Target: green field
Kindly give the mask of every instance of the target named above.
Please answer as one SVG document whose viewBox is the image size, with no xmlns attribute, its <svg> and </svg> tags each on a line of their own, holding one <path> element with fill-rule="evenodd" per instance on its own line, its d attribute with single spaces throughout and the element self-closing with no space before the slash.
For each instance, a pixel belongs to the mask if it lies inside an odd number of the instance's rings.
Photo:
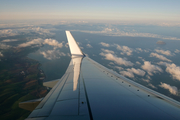
<svg viewBox="0 0 180 120">
<path fill-rule="evenodd" d="M 37 48 L 34 49 L 30 48 L 11 48 L 13 49 L 4 50 L 3 53 L 3 58 L 1 58 L 0 65 L 0 120 L 24 120 L 30 113 L 30 111 L 24 110 L 18 107 L 19 102 L 35 99 L 43 97 L 47 94 L 48 91 L 47 91 L 46 87 L 42 86 L 42 80 L 39 80 L 40 77 L 45 77 L 40 74 L 39 66 L 40 66 L 39 62 L 26 57 L 29 52 L 32 52 L 32 50 L 37 50 Z"/>
</svg>

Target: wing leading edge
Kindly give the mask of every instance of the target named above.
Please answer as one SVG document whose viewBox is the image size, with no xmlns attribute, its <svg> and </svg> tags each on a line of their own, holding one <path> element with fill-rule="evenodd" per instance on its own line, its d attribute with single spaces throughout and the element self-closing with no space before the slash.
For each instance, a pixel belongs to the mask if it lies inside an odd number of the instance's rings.
<svg viewBox="0 0 180 120">
<path fill-rule="evenodd" d="M 66 72 L 63 76 L 46 96 L 29 116 L 27 120 L 31 119 L 46 120 L 57 120 L 61 119 L 66 120 L 72 119 L 73 120 L 85 120 L 116 119 L 143 119 L 150 120 L 154 119 L 161 120 L 167 120 L 180 119 L 180 103 L 172 99 L 143 86 L 120 75 L 110 70 L 89 58 L 84 55 L 76 42 L 69 31 L 66 31 L 67 38 L 69 43 L 72 59 Z"/>
</svg>

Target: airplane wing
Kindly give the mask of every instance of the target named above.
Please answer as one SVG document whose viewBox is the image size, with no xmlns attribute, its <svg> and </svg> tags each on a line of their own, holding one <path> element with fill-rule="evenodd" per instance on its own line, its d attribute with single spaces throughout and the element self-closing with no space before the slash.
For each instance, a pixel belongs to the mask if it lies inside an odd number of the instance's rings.
<svg viewBox="0 0 180 120">
<path fill-rule="evenodd" d="M 50 82 L 44 84 L 53 88 L 51 90 L 43 99 L 31 101 L 30 100 L 29 105 L 34 105 L 34 103 L 38 103 L 38 105 L 31 113 L 26 120 L 117 120 L 155 120 L 175 120 L 180 119 L 180 103 L 170 98 L 152 90 L 135 82 L 124 77 L 103 66 L 84 55 L 78 45 L 69 31 L 66 31 L 67 38 L 68 40 L 72 58 L 67 70 L 61 79 Z M 25 108 L 25 102 L 19 104 Z"/>
</svg>

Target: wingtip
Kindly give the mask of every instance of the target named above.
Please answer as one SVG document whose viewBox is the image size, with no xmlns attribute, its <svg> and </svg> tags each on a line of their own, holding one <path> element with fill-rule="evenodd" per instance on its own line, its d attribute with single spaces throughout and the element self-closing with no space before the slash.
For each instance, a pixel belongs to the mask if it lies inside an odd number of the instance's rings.
<svg viewBox="0 0 180 120">
<path fill-rule="evenodd" d="M 84 55 L 77 43 L 70 32 L 71 31 L 66 30 L 65 32 L 66 32 L 67 39 L 69 44 L 71 55 L 78 56 L 84 56 Z"/>
</svg>

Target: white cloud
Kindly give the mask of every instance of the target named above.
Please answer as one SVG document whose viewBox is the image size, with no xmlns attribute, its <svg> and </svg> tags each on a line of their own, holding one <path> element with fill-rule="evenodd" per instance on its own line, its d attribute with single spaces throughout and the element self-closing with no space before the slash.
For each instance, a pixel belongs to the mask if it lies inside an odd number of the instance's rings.
<svg viewBox="0 0 180 120">
<path fill-rule="evenodd" d="M 16 30 L 8 29 L 3 29 L 5 30 L 0 30 L 0 36 L 2 37 L 13 36 L 18 35 L 17 31 Z"/>
<path fill-rule="evenodd" d="M 27 47 L 33 45 L 41 45 L 43 43 L 43 39 L 39 38 L 38 39 L 34 39 L 28 42 L 24 43 L 18 45 L 18 47 Z"/>
<path fill-rule="evenodd" d="M 105 28 L 102 32 L 108 33 L 106 32 L 111 32 L 115 29 L 108 28 Z"/>
<path fill-rule="evenodd" d="M 158 66 L 150 64 L 152 63 L 148 61 L 144 61 L 144 65 L 141 66 L 141 68 L 148 72 L 148 74 L 152 76 L 154 74 L 152 73 L 163 72 L 163 70 Z"/>
<path fill-rule="evenodd" d="M 153 88 L 156 89 L 157 89 L 155 86 L 150 83 L 147 85 Z"/>
<path fill-rule="evenodd" d="M 155 49 L 156 52 L 159 53 L 169 56 L 173 56 L 172 55 L 171 51 L 168 50 L 164 51 L 166 50 L 161 50 Z"/>
<path fill-rule="evenodd" d="M 144 50 L 144 52 L 149 52 L 149 50 Z"/>
<path fill-rule="evenodd" d="M 44 40 L 40 38 L 36 38 L 38 39 L 34 39 L 28 42 L 24 43 L 18 45 L 18 47 L 27 47 L 33 45 L 39 45 L 39 46 L 43 44 L 47 44 L 51 46 L 56 47 L 62 48 L 63 47 L 63 43 L 59 43 L 59 42 L 53 39 L 46 39 Z"/>
<path fill-rule="evenodd" d="M 114 65 L 114 63 L 112 62 L 109 63 L 110 65 Z"/>
<path fill-rule="evenodd" d="M 138 61 L 136 61 L 136 64 L 140 65 L 141 63 Z"/>
<path fill-rule="evenodd" d="M 62 48 L 63 46 L 63 44 L 58 42 L 59 41 L 57 41 L 53 39 L 45 39 L 44 42 L 44 44 L 47 44 L 51 46 Z"/>
<path fill-rule="evenodd" d="M 143 52 L 144 51 L 140 48 L 136 48 L 136 52 L 139 53 L 139 52 Z"/>
<path fill-rule="evenodd" d="M 93 47 L 89 44 L 85 45 L 90 48 L 91 48 Z"/>
<path fill-rule="evenodd" d="M 101 42 L 100 44 L 105 47 L 109 47 L 110 45 L 107 43 Z"/>
<path fill-rule="evenodd" d="M 28 30 L 31 30 L 36 32 L 42 35 L 43 34 L 53 34 L 51 33 L 50 32 L 49 30 L 38 27 L 31 27 L 33 28 L 29 27 Z"/>
<path fill-rule="evenodd" d="M 120 71 L 121 75 L 126 76 L 132 78 L 134 78 L 134 74 L 132 72 L 124 71 Z"/>
<path fill-rule="evenodd" d="M 0 49 L 7 49 L 11 47 L 10 45 L 7 45 L 3 43 L 0 43 Z"/>
<path fill-rule="evenodd" d="M 170 84 L 162 83 L 161 81 L 161 85 L 158 85 L 161 87 L 165 89 L 169 90 L 170 93 L 174 95 L 178 95 L 178 91 L 177 87 L 169 85 Z"/>
<path fill-rule="evenodd" d="M 144 76 L 145 75 L 145 71 L 144 71 L 140 69 L 130 68 L 132 69 L 127 69 L 127 71 L 131 72 L 140 76 Z"/>
<path fill-rule="evenodd" d="M 150 81 L 151 79 L 152 78 L 148 75 L 146 75 L 146 79 L 147 77 Z"/>
<path fill-rule="evenodd" d="M 105 59 L 112 61 L 113 61 L 118 64 L 121 65 L 129 66 L 133 66 L 133 63 L 129 61 L 126 61 L 125 59 L 117 57 L 114 55 L 110 53 L 102 53 L 104 52 L 100 53 L 100 55 L 105 57 Z"/>
<path fill-rule="evenodd" d="M 145 74 L 146 73 L 142 70 L 133 68 L 129 69 L 128 67 L 127 71 L 120 71 L 120 73 L 124 76 L 131 77 L 129 78 L 134 78 L 134 74 L 136 74 L 140 76 L 144 76 Z"/>
<path fill-rule="evenodd" d="M 65 45 L 65 46 L 67 49 L 69 45 L 68 41 Z"/>
<path fill-rule="evenodd" d="M 177 49 L 173 52 L 177 53 L 180 53 L 180 50 Z"/>
<path fill-rule="evenodd" d="M 173 62 L 162 55 L 160 55 L 156 53 L 152 53 L 151 52 L 150 57 L 155 57 L 161 60 L 168 61 L 169 62 Z"/>
<path fill-rule="evenodd" d="M 117 44 L 114 45 L 118 48 L 117 49 L 122 51 L 122 54 L 125 54 L 129 56 L 132 55 L 133 50 L 127 46 L 121 46 Z"/>
<path fill-rule="evenodd" d="M 124 69 L 124 68 L 117 66 L 114 67 L 114 68 L 119 70 L 120 71 Z"/>
<path fill-rule="evenodd" d="M 3 57 L 3 55 L 0 51 L 0 57 Z"/>
<path fill-rule="evenodd" d="M 106 49 L 101 49 L 103 52 L 110 53 L 114 54 L 114 51 L 113 51 Z"/>
<path fill-rule="evenodd" d="M 149 83 L 150 81 L 150 80 L 142 78 L 143 81 Z"/>
<path fill-rule="evenodd" d="M 41 52 L 39 53 L 43 55 L 43 57 L 49 60 L 56 59 L 60 58 L 60 56 L 67 56 L 62 52 L 59 51 L 59 50 L 53 49 L 55 50 L 49 50 Z"/>
<path fill-rule="evenodd" d="M 24 34 L 25 33 L 26 34 L 31 33 L 32 34 L 34 32 L 40 35 L 46 36 L 53 35 L 55 34 L 53 33 L 52 33 L 47 29 L 42 28 L 38 27 L 30 26 L 21 26 L 20 28 L 14 29 L 6 29 L 0 30 L 0 36 L 3 37 L 13 36 L 18 35 L 22 33 Z"/>
<path fill-rule="evenodd" d="M 162 62 L 158 63 L 158 64 L 166 66 L 166 72 L 170 73 L 172 75 L 173 79 L 176 79 L 180 81 L 180 66 L 176 66 L 173 62 L 172 64 L 164 62 Z"/>
<path fill-rule="evenodd" d="M 137 57 L 143 61 L 144 61 L 146 60 L 141 57 Z"/>
<path fill-rule="evenodd" d="M 6 39 L 2 41 L 0 42 L 10 42 L 19 41 L 16 39 Z"/>
<path fill-rule="evenodd" d="M 116 28 L 106 28 L 101 31 L 91 31 L 77 30 L 75 31 L 79 31 L 87 33 L 100 34 L 111 36 L 123 36 L 138 37 L 143 37 L 158 38 L 162 39 L 175 40 L 180 40 L 180 38 L 174 37 L 164 36 L 156 34 L 148 33 L 139 33 L 134 31 L 130 32 L 123 31 Z"/>
</svg>

